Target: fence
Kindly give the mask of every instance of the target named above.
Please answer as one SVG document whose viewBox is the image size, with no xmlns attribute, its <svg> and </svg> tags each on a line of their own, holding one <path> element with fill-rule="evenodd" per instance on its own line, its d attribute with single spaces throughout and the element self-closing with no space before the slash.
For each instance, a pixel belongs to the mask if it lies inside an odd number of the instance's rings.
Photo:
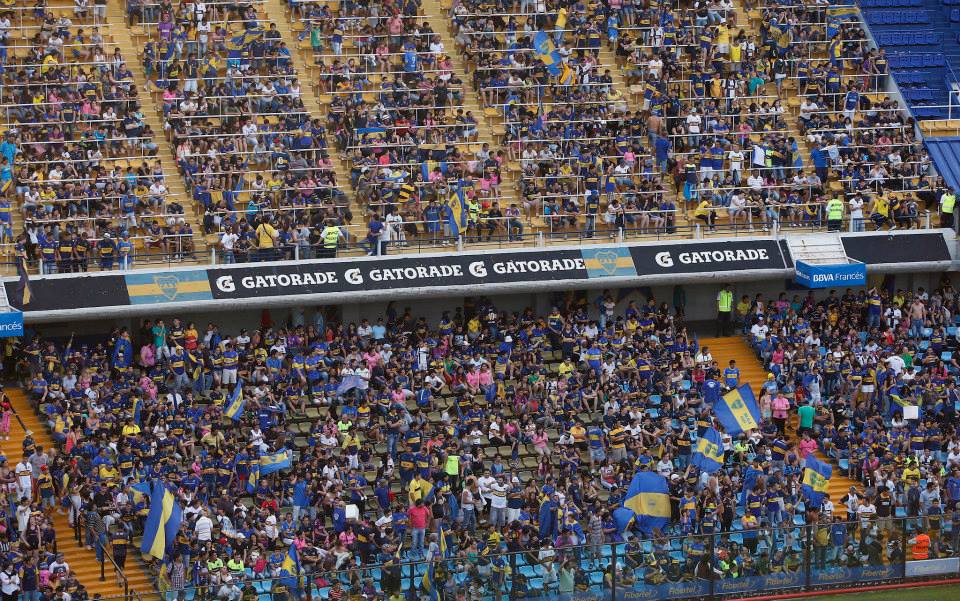
<svg viewBox="0 0 960 601">
<path fill-rule="evenodd" d="M 807 526 L 800 513 L 785 516 L 785 527 L 735 530 L 703 535 L 667 536 L 598 545 L 565 546 L 560 540 L 557 545 L 517 552 L 486 552 L 481 548 L 457 549 L 448 533 L 448 556 L 404 561 L 392 555 L 383 563 L 370 563 L 371 553 L 358 547 L 343 556 L 332 553 L 322 560 L 319 549 L 302 548 L 300 577 L 264 578 L 248 569 L 234 572 L 231 583 L 194 575 L 180 599 L 238 598 L 251 586 L 261 601 L 287 601 L 291 596 L 302 599 L 364 598 L 449 599 L 467 598 L 602 601 L 624 600 L 716 598 L 753 593 L 795 592 L 922 579 L 945 578 L 960 575 L 960 557 L 955 556 L 957 535 L 948 519 L 938 525 L 924 518 L 891 518 L 852 522 L 826 521 Z M 914 535 L 925 531 L 931 539 L 929 559 L 913 559 Z M 172 601 L 180 591 L 159 591 Z M 359 557 L 366 557 L 369 563 L 354 565 Z M 527 526 L 536 540 L 536 526 Z M 409 557 L 414 551 L 404 546 L 404 554 Z M 429 595 L 427 585 L 436 591 L 437 597 Z M 341 569 L 328 569 L 335 561 Z"/>
</svg>

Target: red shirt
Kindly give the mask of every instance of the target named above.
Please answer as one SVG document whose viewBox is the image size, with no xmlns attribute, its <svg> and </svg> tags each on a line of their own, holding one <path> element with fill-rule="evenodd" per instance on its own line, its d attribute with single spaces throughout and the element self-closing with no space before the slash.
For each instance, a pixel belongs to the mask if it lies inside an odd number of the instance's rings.
<svg viewBox="0 0 960 601">
<path fill-rule="evenodd" d="M 408 516 L 411 529 L 426 529 L 432 512 L 425 506 L 419 506 L 413 505 L 408 510 Z"/>
</svg>

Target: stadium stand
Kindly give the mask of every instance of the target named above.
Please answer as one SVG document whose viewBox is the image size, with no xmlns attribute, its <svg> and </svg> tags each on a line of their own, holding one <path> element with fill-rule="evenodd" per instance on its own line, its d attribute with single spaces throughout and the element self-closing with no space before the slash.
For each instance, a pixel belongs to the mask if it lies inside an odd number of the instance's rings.
<svg viewBox="0 0 960 601">
<path fill-rule="evenodd" d="M 236 232 L 242 244 L 266 231 L 260 245 L 272 248 L 282 240 L 296 240 L 301 220 L 297 211 L 310 206 L 313 214 L 349 222 L 348 198 L 338 186 L 346 174 L 329 153 L 326 127 L 319 118 L 318 103 L 310 88 L 299 80 L 299 57 L 288 48 L 284 36 L 290 37 L 285 24 L 281 30 L 282 5 L 271 1 L 241 5 L 218 3 L 177 3 L 174 11 L 157 4 L 141 5 L 142 20 L 132 28 L 135 38 L 145 41 L 142 61 L 151 81 L 151 93 L 162 110 L 165 131 L 176 150 L 177 163 L 199 211 L 203 213 L 203 231 L 218 243 L 220 227 Z"/>
<path fill-rule="evenodd" d="M 22 7 L 8 11 L 4 58 L 7 82 L 4 88 L 5 165 L 3 178 L 10 202 L 3 212 L 3 242 L 6 255 L 13 252 L 14 232 L 29 258 L 38 261 L 43 272 L 87 270 L 88 258 L 109 253 L 126 264 L 153 242 L 180 257 L 190 249 L 192 237 L 184 218 L 182 189 L 170 184 L 163 160 L 158 123 L 145 115 L 135 78 L 120 47 L 130 48 L 125 28 L 108 31 L 108 20 L 93 21 L 93 12 L 78 16 L 71 6 Z"/>
<path fill-rule="evenodd" d="M 641 596 L 702 598 L 753 590 L 797 590 L 812 583 L 903 579 L 908 561 L 960 557 L 959 297 L 947 277 L 932 291 L 872 287 L 840 293 L 719 296 L 736 325 L 687 323 L 682 286 L 667 303 L 646 289 L 556 296 L 550 312 L 508 311 L 480 295 L 437 316 L 395 307 L 350 324 L 328 306 L 301 325 L 245 322 L 224 310 L 222 323 L 201 323 L 178 303 L 132 327 L 103 320 L 93 335 L 58 337 L 66 325 L 3 347 L 4 366 L 18 387 L 0 391 L 0 477 L 9 505 L 0 509 L 0 589 L 8 601 L 88 601 L 124 593 L 125 601 L 453 600 L 490 601 L 581 593 L 589 600 L 621 590 Z M 153 262 L 295 260 L 471 244 L 515 245 L 568 240 L 725 236 L 758 230 L 815 231 L 826 227 L 828 200 L 843 199 L 841 226 L 856 230 L 949 226 L 955 210 L 941 211 L 960 174 L 959 137 L 923 140 L 920 134 L 960 133 L 941 111 L 956 61 L 955 0 L 862 0 L 860 6 L 720 0 L 685 2 L 506 0 L 212 0 L 0 2 L 3 131 L 0 153 L 0 249 L 47 274 L 135 268 Z M 212 285 L 199 268 L 147 274 L 165 303 Z M 131 280 L 107 275 L 120 287 L 133 307 Z M 892 73 L 907 106 L 887 87 Z M 830 249 L 847 258 L 838 236 Z"/>
<path fill-rule="evenodd" d="M 56 498 L 82 504 L 85 528 L 105 522 L 111 539 L 153 538 L 147 502 L 159 503 L 165 489 L 140 497 L 128 487 L 162 473 L 184 514 L 176 552 L 149 568 L 161 591 L 230 599 L 237 594 L 289 595 L 301 587 L 286 556 L 295 552 L 314 598 L 334 599 L 366 590 L 370 597 L 435 587 L 443 599 L 459 587 L 482 599 L 518 590 L 609 590 L 613 543 L 619 543 L 619 586 L 656 585 L 686 574 L 686 582 L 715 576 L 719 581 L 800 571 L 805 551 L 815 572 L 899 564 L 907 539 L 914 555 L 953 556 L 960 531 L 960 457 L 952 405 L 941 401 L 941 387 L 954 390 L 957 296 L 947 281 L 935 291 L 870 290 L 804 297 L 745 295 L 733 308 L 735 325 L 747 338 L 696 339 L 666 302 L 618 302 L 606 292 L 589 305 L 574 297 L 547 315 L 503 313 L 487 300 L 431 323 L 404 309 L 375 320 L 342 325 L 330 314 L 305 327 L 262 326 L 235 334 L 179 320 L 146 320 L 135 333 L 119 328 L 95 342 L 31 339 L 15 369 L 59 451 L 47 464 L 56 484 L 68 470 L 73 488 L 54 487 Z M 636 466 L 676 498 L 662 515 L 634 504 Z M 755 407 L 759 427 L 731 437 L 718 408 L 732 395 Z M 808 490 L 809 455 L 837 462 L 821 488 Z M 718 428 L 717 465 L 701 463 L 699 439 L 712 436 Z M 906 406 L 920 406 L 922 421 L 903 423 Z M 914 536 L 921 530 L 931 534 L 930 548 L 918 547 Z M 878 468 L 869 448 L 891 449 Z M 620 505 L 636 508 L 636 520 L 625 520 Z M 17 391 L 9 397 L 20 412 L 26 404 Z M 409 583 L 397 560 L 409 560 Z M 458 557 L 471 564 L 454 570 Z"/>
</svg>

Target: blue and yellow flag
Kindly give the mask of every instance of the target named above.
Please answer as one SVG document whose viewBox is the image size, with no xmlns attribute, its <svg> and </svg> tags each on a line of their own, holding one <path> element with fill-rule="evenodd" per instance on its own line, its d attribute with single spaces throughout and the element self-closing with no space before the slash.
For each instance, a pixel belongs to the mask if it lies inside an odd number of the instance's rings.
<svg viewBox="0 0 960 601">
<path fill-rule="evenodd" d="M 824 496 L 828 491 L 829 482 L 832 476 L 832 466 L 819 460 L 811 454 L 807 456 L 801 490 L 804 496 L 812 503 L 817 506 L 821 504 Z"/>
<path fill-rule="evenodd" d="M 297 549 L 295 545 L 291 543 L 281 563 L 280 570 L 280 582 L 293 592 L 299 588 L 299 577 L 301 572 L 301 568 Z"/>
<path fill-rule="evenodd" d="M 636 474 L 631 482 L 622 506 L 631 509 L 636 515 L 636 524 L 645 535 L 652 535 L 655 530 L 662 530 L 669 522 L 671 515 L 671 508 L 668 483 L 664 477 L 652 472 L 642 471 Z"/>
<path fill-rule="evenodd" d="M 226 42 L 226 47 L 228 51 L 237 51 L 245 49 L 255 41 L 259 40 L 264 35 L 264 30 L 261 28 L 251 28 L 238 35 L 229 38 Z"/>
<path fill-rule="evenodd" d="M 259 463 L 259 468 L 260 476 L 265 476 L 284 469 L 289 469 L 292 465 L 290 450 L 284 450 L 282 451 L 268 455 L 261 455 Z"/>
<path fill-rule="evenodd" d="M 558 76 L 561 72 L 560 66 L 562 61 L 561 57 L 555 46 L 553 41 L 548 34 L 541 30 L 536 33 L 533 42 L 533 47 L 536 57 L 542 61 L 549 74 L 553 76 Z"/>
<path fill-rule="evenodd" d="M 431 601 L 438 601 L 439 596 L 434 580 L 434 562 L 430 561 L 422 578 L 421 585 L 423 590 L 428 596 Z"/>
<path fill-rule="evenodd" d="M 567 63 L 563 63 L 561 73 L 559 77 L 559 83 L 564 86 L 573 85 L 576 83 L 576 75 L 574 71 Z"/>
<path fill-rule="evenodd" d="M 152 487 L 149 512 L 144 527 L 144 532 L 141 547 L 141 552 L 152 556 L 158 559 L 163 559 L 165 553 L 173 544 L 182 521 L 182 509 L 176 501 L 174 495 L 160 481 L 154 481 Z"/>
<path fill-rule="evenodd" d="M 248 493 L 253 494 L 258 487 L 260 475 L 260 465 L 259 460 L 251 463 L 250 472 L 248 475 L 246 485 L 246 489 Z"/>
<path fill-rule="evenodd" d="M 844 7 L 836 7 L 828 8 L 826 12 L 826 35 L 829 40 L 835 37 L 839 34 L 843 22 L 848 21 L 859 20 L 859 12 L 856 6 L 846 6 Z"/>
<path fill-rule="evenodd" d="M 425 160 L 421 162 L 421 174 L 424 182 L 429 182 L 430 175 L 435 168 L 439 168 L 442 174 L 446 176 L 448 165 L 446 161 Z"/>
<path fill-rule="evenodd" d="M 135 424 L 139 426 L 141 423 L 141 411 L 143 403 L 142 399 L 138 397 L 134 397 L 132 401 L 132 416 Z"/>
<path fill-rule="evenodd" d="M 24 256 L 20 256 L 17 262 L 17 269 L 19 277 L 16 290 L 17 292 L 15 299 L 19 301 L 19 308 L 27 307 L 32 299 L 32 291 L 27 264 L 27 258 Z"/>
<path fill-rule="evenodd" d="M 448 546 L 446 529 L 444 527 L 441 519 L 438 523 L 438 541 L 441 557 L 445 558 L 449 558 L 452 554 Z"/>
<path fill-rule="evenodd" d="M 467 213 L 463 191 L 463 181 L 459 180 L 456 189 L 450 195 L 447 202 L 447 217 L 451 236 L 455 238 L 459 237 L 461 233 L 461 229 L 466 227 L 466 217 Z"/>
<path fill-rule="evenodd" d="M 744 384 L 726 394 L 713 406 L 714 412 L 728 434 L 735 436 L 740 433 L 759 427 L 760 413 L 756 399 L 749 384 Z"/>
<path fill-rule="evenodd" d="M 244 409 L 246 399 L 245 398 L 242 391 L 242 382 L 238 382 L 231 396 L 224 412 L 225 416 L 235 421 L 239 421 L 241 419 Z"/>
<path fill-rule="evenodd" d="M 717 430 L 711 427 L 707 429 L 703 435 L 698 440 L 691 457 L 690 463 L 695 466 L 708 473 L 714 473 L 722 467 L 724 462 L 724 453 L 721 435 Z"/>
</svg>

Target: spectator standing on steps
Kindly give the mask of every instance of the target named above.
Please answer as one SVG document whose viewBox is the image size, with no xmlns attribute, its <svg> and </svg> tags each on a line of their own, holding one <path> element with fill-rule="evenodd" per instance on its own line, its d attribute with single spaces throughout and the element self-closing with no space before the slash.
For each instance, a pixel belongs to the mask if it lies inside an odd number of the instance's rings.
<svg viewBox="0 0 960 601">
<path fill-rule="evenodd" d="M 718 316 L 718 336 L 722 337 L 730 335 L 733 304 L 733 294 L 731 284 L 726 284 L 717 296 Z"/>
<path fill-rule="evenodd" d="M 956 204 L 956 195 L 952 187 L 948 186 L 939 199 L 940 223 L 941 227 L 946 228 L 954 228 L 954 212 Z"/>
</svg>

